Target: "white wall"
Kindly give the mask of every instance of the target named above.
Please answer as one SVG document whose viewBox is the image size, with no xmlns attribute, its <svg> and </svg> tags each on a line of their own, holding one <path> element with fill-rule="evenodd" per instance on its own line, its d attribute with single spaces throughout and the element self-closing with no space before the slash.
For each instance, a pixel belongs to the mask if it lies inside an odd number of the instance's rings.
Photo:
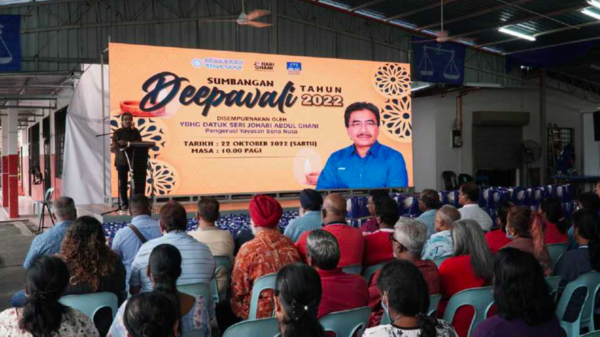
<svg viewBox="0 0 600 337">
<path fill-rule="evenodd" d="M 444 97 L 432 96 L 413 100 L 413 114 L 415 170 L 415 190 L 420 191 L 426 188 L 442 189 L 441 173 L 446 170 L 473 175 L 472 140 L 472 117 L 474 111 L 505 111 L 528 112 L 530 116 L 530 123 L 523 127 L 523 140 L 530 139 L 540 143 L 539 126 L 539 89 L 482 89 L 469 92 L 463 99 L 463 147 L 456 149 L 451 148 L 451 132 L 456 113 L 456 98 L 459 92 L 446 94 Z M 583 127 L 579 117 L 582 112 L 593 110 L 593 104 L 559 92 L 548 89 L 547 94 L 547 123 L 553 123 L 561 127 L 575 128 L 576 168 L 580 173 L 583 166 L 582 157 L 584 147 L 590 146 L 589 139 L 583 146 Z M 595 173 L 599 173 L 600 163 L 596 160 Z M 433 124 L 435 128 L 434 135 L 431 135 Z M 600 146 L 595 153 L 600 153 Z"/>
</svg>

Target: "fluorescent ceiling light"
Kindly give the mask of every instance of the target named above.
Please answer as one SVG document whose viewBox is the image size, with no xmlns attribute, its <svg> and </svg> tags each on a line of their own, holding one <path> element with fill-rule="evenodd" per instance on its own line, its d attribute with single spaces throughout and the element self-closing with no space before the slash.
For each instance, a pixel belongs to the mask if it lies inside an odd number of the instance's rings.
<svg viewBox="0 0 600 337">
<path fill-rule="evenodd" d="M 411 92 L 413 92 L 427 88 L 433 86 L 430 84 L 424 84 L 422 85 L 418 85 L 414 87 L 411 87 Z"/>
<path fill-rule="evenodd" d="M 587 8 L 582 10 L 582 13 L 594 18 L 598 20 L 600 20 L 600 13 L 599 13 L 593 9 Z"/>
<path fill-rule="evenodd" d="M 513 29 L 507 27 L 503 27 L 498 30 L 501 32 L 507 34 L 524 39 L 531 41 L 536 41 L 536 39 L 534 36 L 528 35 Z"/>
<path fill-rule="evenodd" d="M 587 3 L 599 9 L 600 9 L 600 1 L 596 0 L 588 0 Z"/>
</svg>

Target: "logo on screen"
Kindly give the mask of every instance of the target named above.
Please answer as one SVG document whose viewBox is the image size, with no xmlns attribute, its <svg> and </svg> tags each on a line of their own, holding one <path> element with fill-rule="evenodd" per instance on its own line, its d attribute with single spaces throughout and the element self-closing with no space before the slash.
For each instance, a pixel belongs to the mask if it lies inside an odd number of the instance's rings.
<svg viewBox="0 0 600 337">
<path fill-rule="evenodd" d="M 203 66 L 203 62 L 202 59 L 198 58 L 196 58 L 192 60 L 191 65 L 195 68 L 201 68 Z"/>
<path fill-rule="evenodd" d="M 272 62 L 264 62 L 258 61 L 254 63 L 255 70 L 258 71 L 273 71 L 274 69 L 274 65 L 276 65 Z"/>
<path fill-rule="evenodd" d="M 287 62 L 287 66 L 288 74 L 300 74 L 300 73 L 302 69 L 302 63 L 300 62 Z"/>
<path fill-rule="evenodd" d="M 227 70 L 243 70 L 244 60 L 234 59 L 208 58 L 205 58 L 204 61 L 206 69 Z"/>
</svg>

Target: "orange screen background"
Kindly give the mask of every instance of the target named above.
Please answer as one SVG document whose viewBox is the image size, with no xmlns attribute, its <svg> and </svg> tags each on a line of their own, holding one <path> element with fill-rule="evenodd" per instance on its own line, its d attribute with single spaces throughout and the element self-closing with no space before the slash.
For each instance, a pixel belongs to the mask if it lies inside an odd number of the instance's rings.
<svg viewBox="0 0 600 337">
<path fill-rule="evenodd" d="M 134 118 L 134 124 L 142 134 L 143 140 L 154 141 L 158 144 L 150 154 L 156 195 L 183 195 L 245 193 L 292 191 L 315 187 L 306 178 L 307 174 L 321 171 L 331 153 L 352 144 L 344 124 L 344 110 L 349 104 L 359 101 L 371 102 L 380 108 L 382 119 L 378 138 L 379 142 L 400 151 L 406 162 L 409 186 L 413 186 L 413 162 L 409 66 L 405 64 L 249 53 L 118 44 L 112 43 L 110 47 L 110 105 L 112 130 L 120 127 L 119 115 L 125 110 L 124 106 L 140 101 L 147 94 L 141 86 L 156 73 L 169 72 L 188 79 L 159 116 Z M 281 113 L 277 108 L 256 106 L 252 108 L 221 105 L 210 108 L 207 116 L 202 116 L 203 106 L 179 104 L 179 96 L 185 86 L 218 88 L 224 91 L 243 90 L 254 94 L 256 89 L 281 93 L 289 81 L 293 82 L 297 101 Z M 208 79 L 245 79 L 264 84 L 258 86 L 239 84 L 208 84 Z M 268 122 L 254 122 L 222 121 L 218 117 L 265 117 Z M 117 176 L 112 155 L 112 196 L 117 197 Z M 275 128 L 276 123 L 294 124 L 296 132 L 283 133 L 287 128 Z M 239 130 L 236 134 L 206 133 L 207 129 L 218 130 Z M 271 123 L 269 128 L 249 128 L 249 123 Z M 237 142 L 266 142 L 267 146 L 257 145 L 233 145 Z M 241 130 L 265 130 L 262 134 L 241 134 Z M 301 68 L 288 69 L 288 62 L 301 63 Z M 234 65 L 234 69 L 211 69 L 224 64 Z M 204 127 L 204 123 L 228 123 L 224 126 Z M 343 106 L 322 106 L 326 104 L 340 103 L 340 97 L 332 99 L 333 96 L 341 96 Z M 266 130 L 281 130 L 282 134 L 267 134 Z M 317 128 L 299 128 L 302 123 Z M 171 90 L 167 89 L 159 94 L 159 99 Z M 234 126 L 229 123 L 245 123 L 244 128 L 239 124 Z"/>
</svg>

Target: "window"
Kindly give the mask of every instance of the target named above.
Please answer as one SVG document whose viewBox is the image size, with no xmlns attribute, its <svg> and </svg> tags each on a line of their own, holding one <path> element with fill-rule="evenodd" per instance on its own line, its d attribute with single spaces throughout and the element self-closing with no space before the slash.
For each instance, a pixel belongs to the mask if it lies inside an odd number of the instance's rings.
<svg viewBox="0 0 600 337">
<path fill-rule="evenodd" d="M 66 125 L 67 107 L 65 107 L 55 113 L 55 152 L 55 166 L 56 178 L 61 178 L 62 176 L 63 165 L 64 151 L 64 147 L 66 135 Z"/>
<path fill-rule="evenodd" d="M 35 167 L 40 167 L 40 125 L 39 123 L 32 127 L 29 131 L 29 140 L 31 145 L 30 160 L 30 169 L 33 169 Z"/>
<path fill-rule="evenodd" d="M 574 128 L 560 128 L 555 125 L 548 128 L 548 165 L 551 167 L 556 167 L 556 162 L 558 159 L 560 153 L 564 150 L 570 151 L 570 155 L 574 156 Z"/>
</svg>

